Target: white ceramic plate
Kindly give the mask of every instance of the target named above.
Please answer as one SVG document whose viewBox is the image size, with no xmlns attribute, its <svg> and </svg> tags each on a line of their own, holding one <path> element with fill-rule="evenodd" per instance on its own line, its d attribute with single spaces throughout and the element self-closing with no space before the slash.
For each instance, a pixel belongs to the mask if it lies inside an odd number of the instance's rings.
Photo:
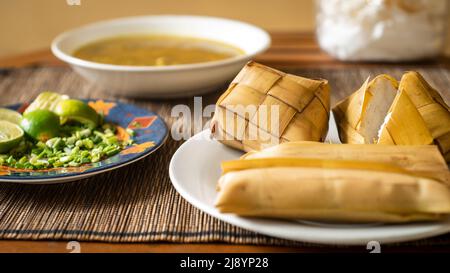
<svg viewBox="0 0 450 273">
<path fill-rule="evenodd" d="M 205 130 L 186 141 L 177 151 L 172 158 L 169 169 L 171 181 L 178 192 L 189 202 L 196 207 L 210 215 L 226 222 L 258 233 L 280 238 L 298 241 L 326 244 L 345 245 L 365 245 L 371 241 L 377 241 L 381 243 L 388 243 L 408 241 L 429 237 L 446 233 L 450 231 L 450 218 L 444 222 L 396 224 L 398 225 L 377 224 L 354 225 L 348 224 L 344 225 L 306 221 L 293 221 L 270 219 L 260 219 L 240 217 L 232 214 L 222 214 L 214 206 L 214 201 L 216 197 L 216 184 L 221 174 L 220 161 L 236 159 L 243 153 L 232 149 L 210 138 L 210 130 Z M 336 128 L 333 117 L 331 119 L 328 140 L 332 142 L 339 142 Z"/>
<path fill-rule="evenodd" d="M 51 48 L 54 55 L 63 61 L 71 65 L 74 70 L 89 81 L 104 88 L 105 91 L 116 95 L 138 97 L 181 97 L 204 93 L 220 87 L 233 78 L 246 63 L 256 55 L 266 50 L 270 45 L 271 39 L 267 32 L 253 25 L 233 20 L 212 17 L 171 15 L 161 15 L 157 16 L 145 16 L 124 18 L 96 23 L 65 32 L 54 39 Z M 165 66 L 135 66 L 113 65 L 97 63 L 80 59 L 72 56 L 73 51 L 86 44 L 97 40 L 115 36 L 132 35 L 140 35 L 168 35 L 185 36 L 209 39 L 233 45 L 243 50 L 245 54 L 223 60 L 193 64 Z"/>
</svg>

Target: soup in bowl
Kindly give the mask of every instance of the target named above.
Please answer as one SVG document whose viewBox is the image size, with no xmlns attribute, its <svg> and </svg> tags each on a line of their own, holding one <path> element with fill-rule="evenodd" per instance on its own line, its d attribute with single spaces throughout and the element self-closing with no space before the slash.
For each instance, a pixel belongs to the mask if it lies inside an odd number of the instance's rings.
<svg viewBox="0 0 450 273">
<path fill-rule="evenodd" d="M 270 44 L 270 36 L 263 30 L 250 24 L 221 18 L 194 16 L 171 16 L 155 16 L 133 17 L 97 23 L 83 27 L 61 34 L 52 42 L 52 51 L 60 59 L 71 65 L 75 71 L 88 80 L 100 86 L 106 91 L 117 95 L 137 97 L 179 97 L 205 93 L 224 85 L 235 76 L 245 63 L 268 48 Z"/>
<path fill-rule="evenodd" d="M 93 42 L 83 46 L 76 50 L 72 55 L 81 59 L 99 63 L 119 65 L 144 66 L 162 66 L 188 64 L 216 61 L 234 57 L 245 54 L 245 52 L 237 47 L 216 41 L 198 38 L 178 36 L 156 35 L 141 35 L 139 36 L 120 36 Z"/>
</svg>

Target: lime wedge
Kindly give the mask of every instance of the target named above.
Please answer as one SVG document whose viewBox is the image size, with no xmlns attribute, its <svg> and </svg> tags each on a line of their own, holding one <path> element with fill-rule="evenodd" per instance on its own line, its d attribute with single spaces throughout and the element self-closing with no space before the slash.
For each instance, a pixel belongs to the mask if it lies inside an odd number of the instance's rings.
<svg viewBox="0 0 450 273">
<path fill-rule="evenodd" d="M 60 120 L 58 116 L 53 112 L 49 110 L 42 109 L 30 112 L 24 115 L 20 124 L 22 128 L 28 135 L 34 139 L 44 142 L 51 138 L 58 136 L 60 132 Z"/>
<path fill-rule="evenodd" d="M 54 92 L 46 91 L 40 94 L 27 108 L 24 112 L 24 115 L 28 113 L 32 112 L 36 110 L 46 110 L 55 111 L 56 108 L 59 102 L 69 99 L 70 98 L 66 95 L 59 94 Z"/>
<path fill-rule="evenodd" d="M 0 120 L 4 121 L 8 121 L 15 124 L 19 125 L 21 121 L 22 117 L 23 116 L 19 113 L 15 111 L 5 108 L 0 108 Z"/>
<path fill-rule="evenodd" d="M 63 100 L 59 102 L 54 112 L 59 115 L 63 124 L 68 121 L 75 121 L 86 125 L 92 129 L 97 127 L 99 124 L 100 118 L 97 112 L 91 107 L 87 104 L 82 101 L 73 99 L 69 99 L 67 100 Z"/>
<path fill-rule="evenodd" d="M 18 145 L 22 139 L 24 134 L 23 130 L 17 125 L 13 123 L 8 121 L 0 120 L 0 153 L 5 153 L 7 152 Z"/>
</svg>

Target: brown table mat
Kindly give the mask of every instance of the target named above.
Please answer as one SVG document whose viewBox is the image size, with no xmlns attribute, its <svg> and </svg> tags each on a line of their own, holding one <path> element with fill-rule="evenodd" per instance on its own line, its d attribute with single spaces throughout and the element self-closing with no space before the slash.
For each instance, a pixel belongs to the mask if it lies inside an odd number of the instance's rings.
<svg viewBox="0 0 450 273">
<path fill-rule="evenodd" d="M 165 145 L 152 155 L 134 164 L 78 182 L 54 185 L 28 185 L 0 183 L 0 239 L 67 240 L 121 242 L 222 242 L 238 244 L 251 244 L 297 246 L 310 244 L 277 239 L 247 231 L 222 222 L 203 213 L 186 202 L 173 188 L 169 179 L 168 166 L 172 155 L 182 142 L 173 141 L 170 137 Z M 0 106 L 31 100 L 40 92 L 46 90 L 56 90 L 79 98 L 113 98 L 95 86 L 86 82 L 68 68 L 27 68 L 12 70 L 0 70 Z M 368 76 L 383 73 L 389 73 L 399 78 L 405 69 L 375 67 L 333 70 L 329 69 L 289 69 L 289 72 L 309 77 L 317 77 L 329 79 L 332 87 L 332 104 L 357 89 Z M 127 102 L 131 102 L 160 114 L 169 125 L 175 120 L 170 117 L 171 106 L 182 103 L 192 105 L 193 97 L 185 99 L 169 100 L 152 100 L 115 98 Z M 425 68 L 420 70 L 431 84 L 439 89 L 448 102 L 450 98 L 450 71 L 443 68 Z M 450 233 L 438 237 L 401 244 L 414 246 L 425 245 L 450 245 Z M 203 106 L 215 101 L 219 95 L 221 91 L 203 96 Z"/>
</svg>

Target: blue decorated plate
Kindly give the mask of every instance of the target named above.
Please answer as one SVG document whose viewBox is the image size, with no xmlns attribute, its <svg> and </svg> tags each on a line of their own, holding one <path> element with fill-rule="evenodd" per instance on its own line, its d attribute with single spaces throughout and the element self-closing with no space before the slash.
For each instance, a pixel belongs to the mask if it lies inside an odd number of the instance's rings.
<svg viewBox="0 0 450 273">
<path fill-rule="evenodd" d="M 119 138 L 132 138 L 135 144 L 126 148 L 118 154 L 99 162 L 82 165 L 78 167 L 59 168 L 55 168 L 44 170 L 23 170 L 4 166 L 0 166 L 0 182 L 5 182 L 35 184 L 49 184 L 67 182 L 85 178 L 130 164 L 145 157 L 153 152 L 161 146 L 166 140 L 168 133 L 167 127 L 161 117 L 153 112 L 128 104 L 113 101 L 101 100 L 83 100 L 99 112 L 103 113 L 106 121 L 117 125 L 117 133 Z M 22 113 L 29 103 L 8 106 L 6 107 Z M 126 132 L 125 128 L 130 128 L 134 130 L 136 134 L 132 137 Z"/>
</svg>

